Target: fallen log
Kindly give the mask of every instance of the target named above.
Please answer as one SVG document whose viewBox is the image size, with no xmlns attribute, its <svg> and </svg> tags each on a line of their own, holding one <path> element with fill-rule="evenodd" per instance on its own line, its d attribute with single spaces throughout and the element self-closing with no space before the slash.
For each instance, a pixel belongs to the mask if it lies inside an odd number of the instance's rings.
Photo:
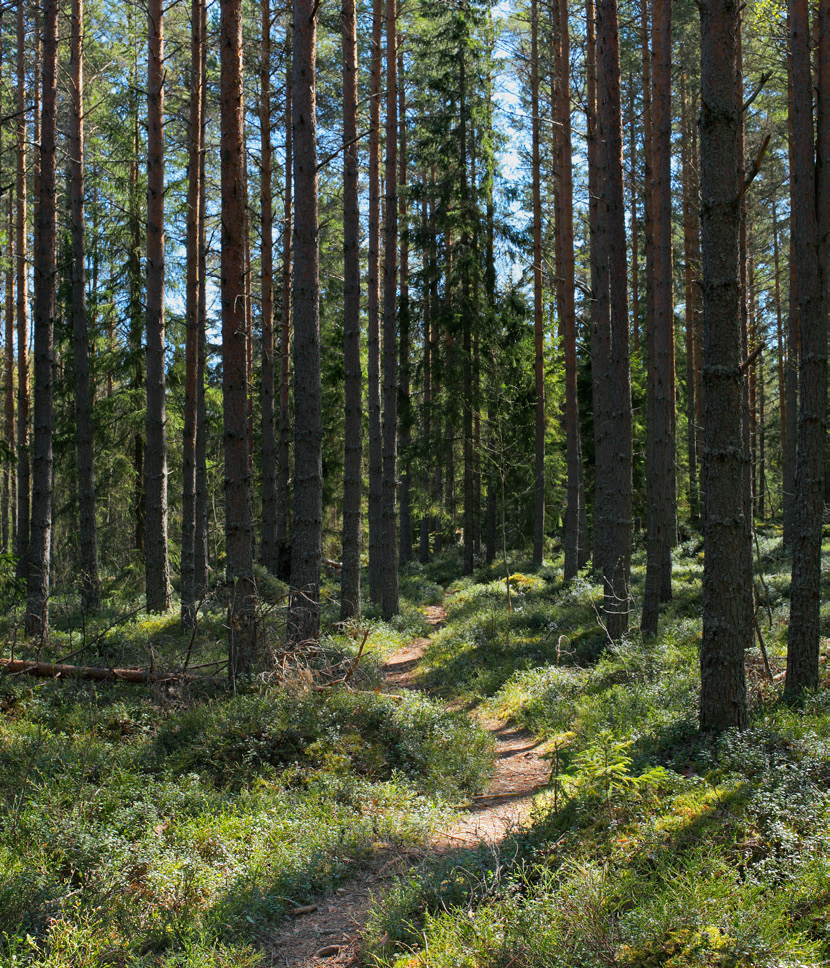
<svg viewBox="0 0 830 968">
<path fill-rule="evenodd" d="M 41 678 L 80 678 L 98 682 L 111 681 L 121 681 L 140 684 L 148 684 L 187 678 L 194 679 L 198 677 L 188 672 L 173 672 L 147 669 L 82 666 L 20 660 L 0 659 L 0 673 L 29 675 Z"/>
</svg>

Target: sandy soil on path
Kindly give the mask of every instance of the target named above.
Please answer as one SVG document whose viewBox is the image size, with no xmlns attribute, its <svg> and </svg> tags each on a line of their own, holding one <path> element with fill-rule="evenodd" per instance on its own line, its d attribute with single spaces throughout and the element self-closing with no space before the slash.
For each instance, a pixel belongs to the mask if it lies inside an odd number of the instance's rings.
<svg viewBox="0 0 830 968">
<path fill-rule="evenodd" d="M 360 964 L 360 940 L 373 897 L 383 893 L 396 877 L 425 858 L 426 851 L 388 849 L 362 865 L 342 887 L 307 908 L 301 908 L 283 922 L 268 946 L 271 965 L 275 968 L 315 968 L 319 966 L 356 966 Z M 549 778 L 550 766 L 541 756 L 538 743 L 533 735 L 498 720 L 478 717 L 481 725 L 493 735 L 496 749 L 494 774 L 483 795 L 473 799 L 464 814 L 450 829 L 437 834 L 429 848 L 434 854 L 451 847 L 475 846 L 481 843 L 497 844 L 509 829 L 525 820 L 531 809 L 534 795 Z M 384 690 L 392 694 L 414 688 L 418 666 L 429 643 L 428 639 L 420 637 L 390 656 L 384 668 Z M 427 621 L 437 630 L 446 619 L 443 606 L 432 606 L 427 611 Z"/>
</svg>

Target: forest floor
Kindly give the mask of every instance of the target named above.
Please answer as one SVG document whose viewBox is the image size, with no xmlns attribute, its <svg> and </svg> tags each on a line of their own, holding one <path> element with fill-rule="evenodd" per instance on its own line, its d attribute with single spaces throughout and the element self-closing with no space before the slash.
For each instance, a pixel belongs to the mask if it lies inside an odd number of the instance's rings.
<svg viewBox="0 0 830 968">
<path fill-rule="evenodd" d="M 360 871 L 339 888 L 290 914 L 267 944 L 270 964 L 278 968 L 313 968 L 320 965 L 342 966 L 359 964 L 363 933 L 374 902 L 417 865 L 455 846 L 498 845 L 508 831 L 515 829 L 530 815 L 534 796 L 550 778 L 550 764 L 542 757 L 541 741 L 530 732 L 492 716 L 476 715 L 476 720 L 493 739 L 494 771 L 483 793 L 472 798 L 461 815 L 446 829 L 437 830 L 425 847 L 416 849 L 396 849 L 390 846 L 360 866 Z M 418 670 L 430 641 L 428 637 L 418 636 L 389 656 L 382 667 L 382 690 L 393 695 L 418 688 Z M 446 612 L 442 604 L 425 608 L 425 619 L 434 631 L 445 625 Z"/>
<path fill-rule="evenodd" d="M 204 681 L 153 686 L 0 676 L 0 968 L 359 968 L 797 968 L 830 964 L 830 674 L 797 706 L 782 701 L 791 563 L 778 528 L 769 524 L 759 533 L 756 567 L 759 619 L 774 676 L 771 682 L 757 647 L 748 652 L 749 729 L 714 737 L 700 734 L 697 721 L 703 561 L 701 540 L 694 536 L 673 551 L 672 601 L 661 608 L 659 635 L 644 640 L 637 630 L 645 569 L 643 548 L 634 556 L 632 632 L 610 644 L 599 620 L 603 588 L 587 570 L 565 585 L 560 557 L 534 569 L 524 551 L 463 577 L 459 549 L 401 570 L 401 614 L 387 624 L 368 603 L 362 621 L 340 626 L 336 578 L 323 583 L 323 637 L 315 650 L 283 651 L 284 589 L 262 572 L 264 672 L 230 688 L 215 672 L 227 658 L 226 613 L 220 598 L 204 607 L 196 636 L 181 629 L 178 613 L 143 615 L 139 593 L 112 584 L 102 613 L 84 621 L 75 594 L 56 595 L 51 636 L 41 650 L 17 637 L 14 609 L 0 629 L 19 657 L 57 662 L 76 655 L 93 665 L 207 669 Z M 822 570 L 822 652 L 830 654 L 830 539 Z"/>
</svg>

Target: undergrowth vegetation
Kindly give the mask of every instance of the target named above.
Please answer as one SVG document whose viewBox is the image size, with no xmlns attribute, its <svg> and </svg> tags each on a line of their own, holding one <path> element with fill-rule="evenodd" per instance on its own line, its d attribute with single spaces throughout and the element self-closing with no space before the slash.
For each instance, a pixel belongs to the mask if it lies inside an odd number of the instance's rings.
<svg viewBox="0 0 830 968">
<path fill-rule="evenodd" d="M 440 598 L 433 583 L 412 579 L 403 613 L 390 625 L 368 617 L 327 637 L 314 652 L 302 655 L 273 653 L 270 673 L 229 692 L 222 676 L 224 614 L 219 607 L 204 610 L 196 637 L 179 634 L 177 615 L 141 616 L 123 602 L 103 611 L 93 627 L 81 628 L 67 617 L 41 651 L 41 659 L 53 660 L 77 653 L 74 662 L 167 669 L 202 668 L 203 679 L 144 686 L 6 677 L 0 680 L 0 785 L 4 804 L 0 835 L 0 965 L 87 968 L 134 966 L 244 966 L 262 963 L 267 940 L 284 914 L 356 872 L 361 861 L 392 845 L 423 844 L 436 827 L 448 825 L 461 802 L 479 790 L 489 774 L 492 755 L 488 736 L 465 716 L 414 692 L 398 698 L 376 691 L 383 657 L 427 630 L 421 606 Z M 279 609 L 262 616 L 274 650 L 279 644 Z M 350 673 L 348 688 L 337 682 Z"/>
<path fill-rule="evenodd" d="M 752 720 L 748 731 L 706 738 L 696 728 L 702 561 L 699 541 L 675 549 L 673 594 L 655 639 L 610 643 L 599 621 L 601 590 L 587 573 L 565 588 L 556 562 L 535 570 L 520 556 L 462 579 L 455 550 L 426 566 L 412 563 L 400 577 L 405 607 L 392 625 L 381 622 L 369 608 L 363 622 L 336 626 L 336 584 L 325 588 L 330 633 L 312 653 L 280 652 L 281 587 L 272 582 L 264 615 L 270 672 L 229 692 L 222 673 L 225 615 L 220 601 L 205 609 L 195 636 L 180 634 L 175 614 L 147 618 L 115 596 L 93 625 L 81 628 L 69 611 L 42 650 L 41 658 L 203 671 L 202 678 L 141 686 L 0 678 L 0 790 L 0 967 L 145 968 L 152 966 L 250 966 L 267 962 L 267 939 L 284 915 L 360 871 L 360 862 L 389 845 L 425 844 L 487 780 L 493 753 L 488 735 L 476 725 L 477 712 L 523 724 L 538 736 L 551 772 L 528 823 L 496 844 L 435 851 L 374 902 L 366 934 L 366 963 L 379 968 L 674 968 L 820 965 L 830 963 L 830 693 L 824 687 L 797 707 L 782 704 L 779 683 L 769 682 L 760 648 L 747 655 Z M 756 577 L 759 626 L 773 675 L 781 671 L 785 656 L 789 562 L 773 529 L 758 537 Z M 433 634 L 418 673 L 422 692 L 391 697 L 378 690 L 384 657 L 426 631 L 425 609 L 444 601 L 447 623 Z M 643 586 L 643 560 L 634 561 L 634 594 Z"/>
<path fill-rule="evenodd" d="M 447 626 L 432 638 L 421 681 L 486 711 L 511 718 L 537 732 L 552 768 L 549 785 L 537 798 L 531 824 L 511 832 L 500 845 L 453 852 L 423 865 L 374 906 L 368 954 L 372 965 L 400 968 L 595 968 L 610 965 L 651 968 L 790 966 L 830 964 L 830 697 L 824 688 L 797 708 L 783 705 L 778 684 L 769 683 L 760 649 L 747 655 L 752 722 L 748 731 L 707 738 L 696 729 L 702 564 L 700 544 L 692 541 L 674 551 L 674 601 L 666 608 L 657 638 L 609 643 L 598 619 L 601 589 L 584 576 L 565 590 L 555 567 L 534 572 L 521 560 L 511 563 L 510 604 L 503 569 L 449 583 Z M 774 674 L 784 668 L 789 567 L 776 531 L 759 536 L 757 570 L 759 626 Z M 634 561 L 634 593 L 642 587 L 643 560 Z"/>
</svg>

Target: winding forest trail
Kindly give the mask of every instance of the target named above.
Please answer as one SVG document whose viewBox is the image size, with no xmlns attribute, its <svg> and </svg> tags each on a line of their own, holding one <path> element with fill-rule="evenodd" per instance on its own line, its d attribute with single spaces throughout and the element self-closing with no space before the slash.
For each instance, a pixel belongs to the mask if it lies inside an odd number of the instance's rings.
<svg viewBox="0 0 830 968">
<path fill-rule="evenodd" d="M 284 920 L 268 945 L 269 964 L 275 968 L 316 968 L 323 965 L 340 968 L 360 965 L 361 938 L 373 898 L 387 890 L 395 878 L 431 855 L 438 855 L 443 850 L 499 843 L 509 829 L 523 822 L 531 811 L 534 795 L 547 782 L 551 767 L 542 757 L 539 742 L 532 734 L 496 719 L 474 714 L 480 725 L 492 735 L 495 746 L 495 770 L 483 794 L 472 799 L 464 814 L 447 830 L 438 832 L 425 849 L 390 848 L 377 854 L 359 868 L 353 877 L 334 892 L 305 907 L 297 909 Z M 418 669 L 429 643 L 429 638 L 417 638 L 389 657 L 383 669 L 383 691 L 393 694 L 415 689 Z M 446 617 L 444 606 L 440 605 L 426 609 L 427 622 L 436 630 L 444 624 Z"/>
</svg>

